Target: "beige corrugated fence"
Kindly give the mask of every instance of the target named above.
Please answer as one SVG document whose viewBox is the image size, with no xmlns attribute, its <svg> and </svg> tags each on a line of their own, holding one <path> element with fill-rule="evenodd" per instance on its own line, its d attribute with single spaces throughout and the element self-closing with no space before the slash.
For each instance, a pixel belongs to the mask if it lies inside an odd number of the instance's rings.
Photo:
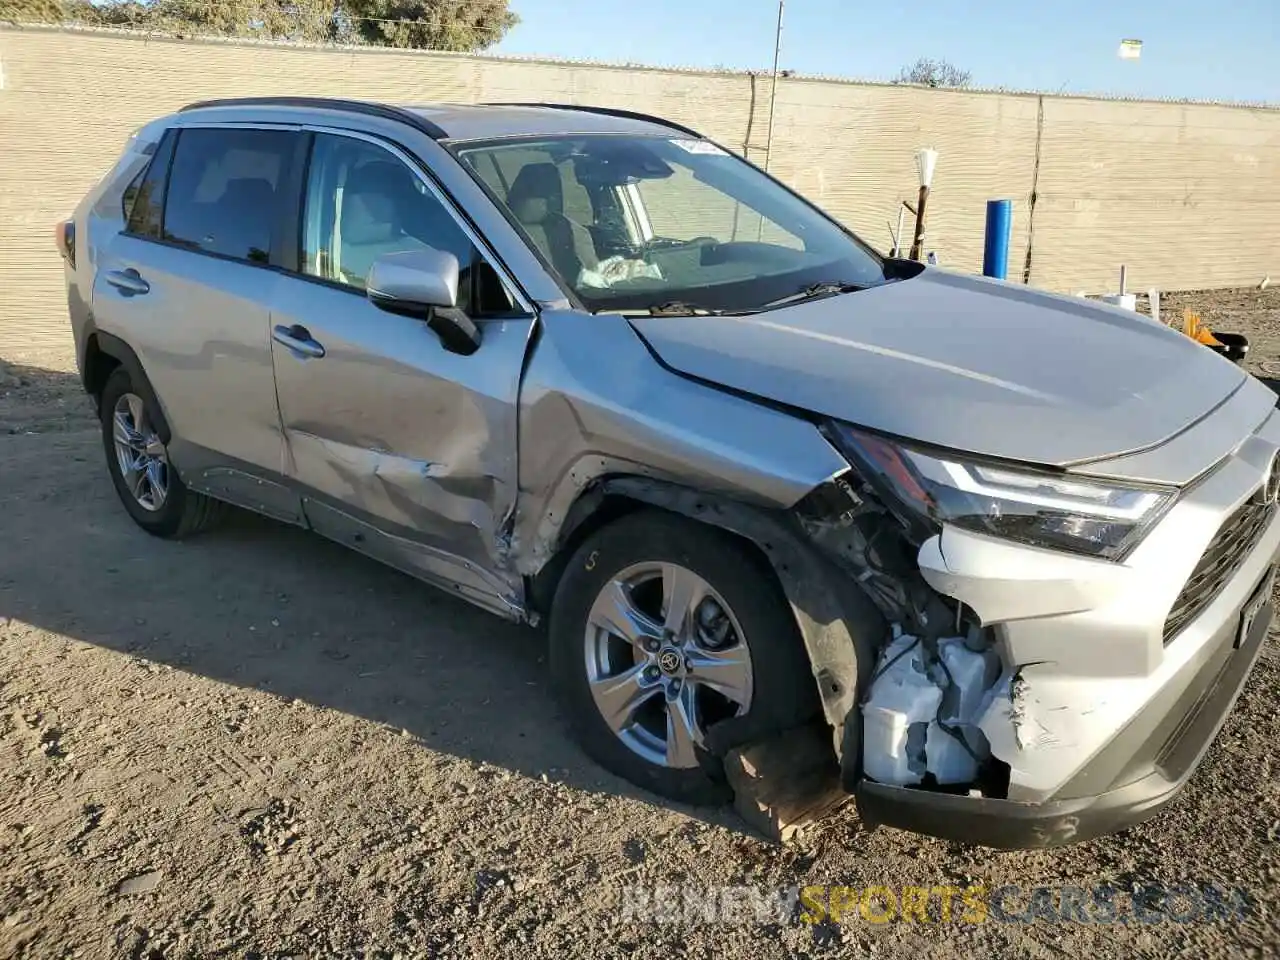
<svg viewBox="0 0 1280 960">
<path fill-rule="evenodd" d="M 925 144 L 939 149 L 927 244 L 947 266 L 976 271 L 981 267 L 985 200 L 1008 197 L 1016 203 L 1009 276 L 1059 291 L 1107 292 L 1125 262 L 1133 288 L 1188 289 L 1255 284 L 1267 273 L 1280 278 L 1280 109 L 926 89 L 788 77 L 778 85 L 770 168 L 883 250 L 890 245 L 888 226 L 900 201 L 916 194 L 914 151 Z M 51 229 L 111 164 L 132 128 L 196 99 L 247 95 L 296 94 L 366 98 L 390 102 L 553 101 L 621 107 L 661 115 L 689 124 L 760 164 L 766 159 L 771 80 L 765 76 L 350 48 L 322 48 L 171 39 L 39 28 L 0 27 L 0 357 L 15 359 L 69 347 L 59 263 Z"/>
</svg>

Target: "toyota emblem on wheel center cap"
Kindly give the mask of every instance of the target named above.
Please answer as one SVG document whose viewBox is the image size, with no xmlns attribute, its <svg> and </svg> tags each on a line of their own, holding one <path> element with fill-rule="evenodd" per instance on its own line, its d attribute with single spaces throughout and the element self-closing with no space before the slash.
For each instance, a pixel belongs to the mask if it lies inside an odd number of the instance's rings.
<svg viewBox="0 0 1280 960">
<path fill-rule="evenodd" d="M 678 672 L 682 662 L 681 656 L 678 651 L 672 648 L 666 648 L 659 655 L 657 659 L 658 665 L 663 672 L 668 675 L 673 675 Z"/>
</svg>

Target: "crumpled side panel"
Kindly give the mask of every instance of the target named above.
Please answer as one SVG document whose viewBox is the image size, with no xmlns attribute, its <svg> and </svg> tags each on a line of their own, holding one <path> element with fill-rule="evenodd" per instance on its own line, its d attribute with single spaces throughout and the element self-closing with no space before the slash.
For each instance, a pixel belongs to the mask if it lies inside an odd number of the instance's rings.
<svg viewBox="0 0 1280 960">
<path fill-rule="evenodd" d="M 614 476 L 653 478 L 768 508 L 786 509 L 847 464 L 810 422 L 664 370 L 623 316 L 544 311 L 543 329 L 525 375 L 520 398 L 519 492 L 511 557 L 518 572 L 536 574 L 559 549 L 562 528 L 576 499 L 601 481 Z"/>
</svg>

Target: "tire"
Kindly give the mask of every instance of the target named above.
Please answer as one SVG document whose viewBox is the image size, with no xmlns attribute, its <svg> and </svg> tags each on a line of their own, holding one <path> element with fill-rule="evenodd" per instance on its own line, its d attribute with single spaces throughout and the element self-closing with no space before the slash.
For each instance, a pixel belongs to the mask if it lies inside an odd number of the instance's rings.
<svg viewBox="0 0 1280 960">
<path fill-rule="evenodd" d="M 126 511 L 143 530 L 158 537 L 177 540 L 210 528 L 224 512 L 222 503 L 187 489 L 168 460 L 167 451 L 151 426 L 154 416 L 141 392 L 136 390 L 127 371 L 118 367 L 109 377 L 103 390 L 99 407 L 103 441 L 109 474 Z M 135 464 L 148 463 L 147 467 L 127 471 L 121 460 L 130 455 Z M 128 455 L 120 445 L 126 444 Z"/>
<path fill-rule="evenodd" d="M 660 511 L 648 510 L 625 517 L 597 531 L 573 554 L 558 585 L 550 616 L 550 662 L 553 679 L 572 731 L 586 753 L 605 768 L 640 787 L 673 800 L 698 805 L 720 804 L 730 797 L 719 754 L 732 743 L 782 731 L 806 722 L 821 712 L 816 685 L 793 615 L 767 563 L 737 538 L 715 528 Z M 688 594 L 703 599 L 681 607 L 693 610 L 675 636 L 662 628 L 668 595 L 688 592 L 687 573 L 704 585 Z M 611 712 L 611 724 L 601 703 L 627 705 Z M 688 726 L 676 727 L 680 716 L 692 719 Z M 622 638 L 627 632 L 640 639 L 639 644 Z M 674 667 L 673 654 L 685 663 Z M 736 731 L 727 743 L 724 731 Z M 679 731 L 692 728 L 692 739 Z M 748 663 L 745 681 L 740 664 Z"/>
</svg>

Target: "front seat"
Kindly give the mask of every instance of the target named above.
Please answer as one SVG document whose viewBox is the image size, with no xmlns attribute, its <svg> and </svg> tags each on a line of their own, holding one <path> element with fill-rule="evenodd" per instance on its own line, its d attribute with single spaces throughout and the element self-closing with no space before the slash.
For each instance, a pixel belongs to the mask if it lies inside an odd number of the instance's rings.
<svg viewBox="0 0 1280 960">
<path fill-rule="evenodd" d="M 571 285 L 576 285 L 583 270 L 594 270 L 598 265 L 598 256 L 588 228 L 564 216 L 563 187 L 558 169 L 552 162 L 525 165 L 517 176 L 508 194 L 508 207 L 533 242 L 563 279 Z"/>
<path fill-rule="evenodd" d="M 425 249 L 427 244 L 404 231 L 402 224 L 423 201 L 408 170 L 403 165 L 390 161 L 375 161 L 362 165 L 352 172 L 344 185 L 340 231 L 340 270 L 344 281 L 363 287 L 370 269 L 377 258 L 388 253 Z"/>
</svg>

